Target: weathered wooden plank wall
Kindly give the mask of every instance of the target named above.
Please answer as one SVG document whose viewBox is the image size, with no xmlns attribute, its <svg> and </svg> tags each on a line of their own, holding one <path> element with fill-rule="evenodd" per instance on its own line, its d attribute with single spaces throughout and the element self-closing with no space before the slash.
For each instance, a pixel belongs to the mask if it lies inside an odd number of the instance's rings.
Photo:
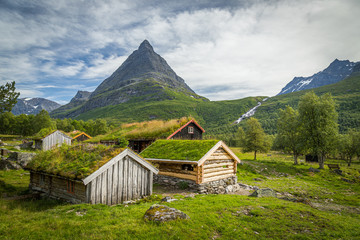
<svg viewBox="0 0 360 240">
<path fill-rule="evenodd" d="M 71 145 L 71 138 L 67 137 L 63 134 L 62 133 L 57 131 L 44 138 L 42 141 L 42 150 L 46 151 L 51 149 L 52 148 L 57 145 L 61 145 L 64 143 L 68 145 Z"/>
<path fill-rule="evenodd" d="M 31 172 L 30 177 L 30 188 L 33 190 L 42 192 L 47 193 L 50 197 L 54 197 L 64 199 L 76 203 L 85 202 L 86 200 L 85 186 L 79 181 L 74 181 L 74 192 L 72 193 L 68 192 L 67 185 L 67 179 L 54 176 L 46 175 L 44 174 Z"/>
<path fill-rule="evenodd" d="M 139 198 L 144 196 L 151 195 L 152 191 L 152 172 L 145 168 L 130 157 L 126 156 L 114 164 L 101 174 L 92 180 L 86 187 L 87 201 L 93 204 L 101 203 L 109 205 L 112 205 Z"/>
</svg>

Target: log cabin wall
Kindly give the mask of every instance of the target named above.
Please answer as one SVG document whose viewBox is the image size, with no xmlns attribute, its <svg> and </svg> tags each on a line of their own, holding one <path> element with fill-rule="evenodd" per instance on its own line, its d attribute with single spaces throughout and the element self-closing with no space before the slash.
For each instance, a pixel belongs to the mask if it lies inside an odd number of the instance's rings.
<svg viewBox="0 0 360 240">
<path fill-rule="evenodd" d="M 85 202 L 86 198 L 85 191 L 85 187 L 82 183 L 78 181 L 74 181 L 59 177 L 40 173 L 31 172 L 30 175 L 30 186 L 29 186 L 31 190 L 46 193 L 49 197 L 58 198 L 69 201 L 73 203 L 78 203 Z M 72 182 L 73 186 L 70 190 L 69 188 L 69 182 Z"/>
<path fill-rule="evenodd" d="M 187 164 L 179 163 L 155 162 L 154 163 L 158 165 L 159 173 L 161 175 L 175 177 L 188 180 L 197 181 L 197 176 L 198 168 L 196 164 L 198 163 L 194 162 L 193 166 L 192 164 L 185 163 Z"/>
<path fill-rule="evenodd" d="M 204 163 L 201 167 L 202 172 L 201 183 L 219 180 L 220 179 L 228 178 L 236 175 L 237 167 L 237 162 L 222 148 L 220 148 L 214 152 Z"/>
<path fill-rule="evenodd" d="M 122 202 L 141 198 L 152 194 L 153 173 L 128 156 L 127 156 L 113 164 L 113 165 L 106 170 L 86 185 L 86 201 L 93 204 L 100 203 L 111 205 L 117 204 Z"/>
</svg>

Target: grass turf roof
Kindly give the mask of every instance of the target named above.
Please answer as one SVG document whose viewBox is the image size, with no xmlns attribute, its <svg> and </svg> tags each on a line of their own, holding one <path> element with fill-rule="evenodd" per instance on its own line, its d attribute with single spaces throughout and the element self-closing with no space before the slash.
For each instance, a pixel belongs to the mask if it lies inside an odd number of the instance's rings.
<svg viewBox="0 0 360 240">
<path fill-rule="evenodd" d="M 64 144 L 60 147 L 52 150 L 40 152 L 27 166 L 27 168 L 32 170 L 61 176 L 73 179 L 83 179 L 93 173 L 111 159 L 121 153 L 124 149 L 108 147 L 101 145 L 89 145 L 81 144 L 70 146 Z"/>
<path fill-rule="evenodd" d="M 109 133 L 103 135 L 99 135 L 90 139 L 84 142 L 99 142 L 102 140 L 117 140 L 120 138 L 124 138 L 128 140 L 133 139 L 157 139 L 162 138 L 164 139 L 192 119 L 191 117 L 184 117 L 179 119 L 174 119 L 166 121 L 164 120 L 154 120 L 148 121 L 123 124 L 120 127 L 113 130 Z"/>
<path fill-rule="evenodd" d="M 140 154 L 143 158 L 154 158 L 159 159 L 180 160 L 197 161 L 201 159 L 219 140 L 157 140 L 147 148 Z"/>
</svg>

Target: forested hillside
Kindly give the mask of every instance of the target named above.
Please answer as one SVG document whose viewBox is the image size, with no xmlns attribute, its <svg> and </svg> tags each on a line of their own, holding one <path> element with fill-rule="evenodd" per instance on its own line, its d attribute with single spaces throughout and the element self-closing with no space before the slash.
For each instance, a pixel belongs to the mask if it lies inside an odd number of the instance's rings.
<svg viewBox="0 0 360 240">
<path fill-rule="evenodd" d="M 360 76 L 353 75 L 337 83 L 316 88 L 309 90 L 305 90 L 297 92 L 281 95 L 274 97 L 268 99 L 263 105 L 259 107 L 254 116 L 256 118 L 261 122 L 262 126 L 268 134 L 272 134 L 276 133 L 276 124 L 278 117 L 279 109 L 284 109 L 288 105 L 296 109 L 297 109 L 300 97 L 310 91 L 314 91 L 318 95 L 322 95 L 326 93 L 331 93 L 337 105 L 337 110 L 339 114 L 339 129 L 342 134 L 351 128 L 360 129 Z"/>
</svg>

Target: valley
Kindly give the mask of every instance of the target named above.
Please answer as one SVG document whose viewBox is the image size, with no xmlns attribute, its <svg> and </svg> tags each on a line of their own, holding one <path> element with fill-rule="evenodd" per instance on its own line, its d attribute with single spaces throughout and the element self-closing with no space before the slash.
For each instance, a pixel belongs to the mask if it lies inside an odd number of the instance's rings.
<svg viewBox="0 0 360 240">
<path fill-rule="evenodd" d="M 0 232 L 3 237 L 15 239 L 25 238 L 40 239 L 50 237 L 54 239 L 74 238 L 111 239 L 119 238 L 136 239 L 202 239 L 213 238 L 226 239 L 232 238 L 239 239 L 335 239 L 339 238 L 348 239 L 357 239 L 360 233 L 358 227 L 360 223 L 359 212 L 360 191 L 358 179 L 360 167 L 358 163 L 349 168 L 337 160 L 330 160 L 331 163 L 339 163 L 346 176 L 341 176 L 326 169 L 319 172 L 308 171 L 310 167 L 316 167 L 315 163 L 305 163 L 301 158 L 301 165 L 293 166 L 291 156 L 272 152 L 268 154 L 261 154 L 257 161 L 252 160 L 251 154 L 240 153 L 239 149 L 232 149 L 245 162 L 238 166 L 237 176 L 239 182 L 262 188 L 271 188 L 277 191 L 278 198 L 269 197 L 259 198 L 242 195 L 221 194 L 217 195 L 201 195 L 183 190 L 165 194 L 159 186 L 154 185 L 154 194 L 150 197 L 142 199 L 134 203 L 113 206 L 81 204 L 71 205 L 64 202 L 48 199 L 37 200 L 33 199 L 12 200 L 6 199 L 19 194 L 26 194 L 29 182 L 29 174 L 22 170 L 0 171 L 0 191 L 2 195 L 0 199 Z M 159 224 L 143 221 L 144 212 L 152 205 L 158 203 L 165 195 L 179 200 L 161 204 L 179 209 L 189 215 L 190 219 Z M 346 182 L 344 178 L 351 182 Z"/>
</svg>

